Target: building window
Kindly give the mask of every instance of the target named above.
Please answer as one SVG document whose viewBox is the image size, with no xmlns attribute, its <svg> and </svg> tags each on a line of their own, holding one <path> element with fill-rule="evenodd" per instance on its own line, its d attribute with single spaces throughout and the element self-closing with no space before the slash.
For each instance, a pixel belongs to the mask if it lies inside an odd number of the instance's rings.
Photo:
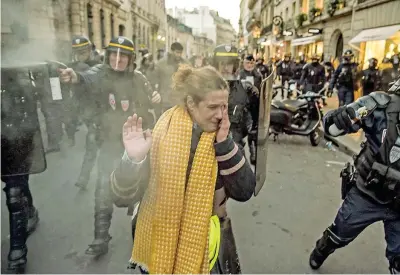
<svg viewBox="0 0 400 275">
<path fill-rule="evenodd" d="M 294 18 L 296 14 L 296 2 L 293 2 L 292 5 L 292 18 Z"/>
<path fill-rule="evenodd" d="M 112 13 L 110 16 L 110 22 L 111 34 L 111 38 L 115 37 L 114 36 L 114 16 Z"/>
<path fill-rule="evenodd" d="M 105 27 L 104 12 L 101 8 L 100 10 L 100 19 L 101 35 L 101 40 L 102 46 L 103 48 L 107 45 L 106 44 L 105 37 L 106 39 L 105 32 Z"/>
<path fill-rule="evenodd" d="M 122 25 L 119 25 L 119 29 L 118 27 L 119 32 L 119 36 L 124 36 L 125 29 L 124 25 L 120 24 Z"/>
<path fill-rule="evenodd" d="M 87 4 L 87 14 L 88 30 L 88 35 L 89 39 L 93 42 L 93 19 L 92 6 L 89 4 Z"/>
<path fill-rule="evenodd" d="M 307 14 L 309 10 L 309 0 L 301 0 L 302 2 L 301 1 L 302 5 L 301 7 L 302 13 L 303 13 Z"/>
</svg>

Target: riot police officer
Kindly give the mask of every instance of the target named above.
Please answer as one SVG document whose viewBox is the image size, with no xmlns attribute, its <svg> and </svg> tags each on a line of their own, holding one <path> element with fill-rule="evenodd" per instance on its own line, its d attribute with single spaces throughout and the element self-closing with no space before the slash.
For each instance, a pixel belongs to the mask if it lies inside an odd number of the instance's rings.
<svg viewBox="0 0 400 275">
<path fill-rule="evenodd" d="M 40 128 L 37 112 L 37 100 L 34 90 L 33 78 L 27 67 L 21 68 L 8 68 L 2 67 L 1 72 L 1 150 L 1 180 L 6 184 L 4 189 L 9 215 L 10 237 L 10 249 L 8 255 L 8 272 L 18 274 L 25 272 L 27 260 L 27 249 L 26 242 L 28 235 L 34 231 L 39 221 L 38 211 L 34 206 L 31 192 L 29 186 L 29 174 L 42 172 L 46 169 L 46 165 L 43 144 L 41 139 Z M 43 65 L 43 69 L 48 70 L 47 65 Z"/>
<path fill-rule="evenodd" d="M 232 134 L 234 141 L 243 148 L 245 144 L 243 140 L 249 133 L 251 131 L 252 123 L 252 119 L 249 108 L 250 108 L 249 93 L 242 84 L 242 82 L 236 78 L 235 73 L 239 64 L 239 56 L 236 47 L 229 45 L 219 45 L 214 50 L 214 66 L 223 76 L 228 82 L 230 88 L 230 92 L 228 104 L 228 113 L 231 124 L 230 130 Z"/>
<path fill-rule="evenodd" d="M 293 67 L 293 75 L 292 79 L 296 81 L 296 82 L 300 87 L 300 81 L 303 71 L 303 69 L 306 64 L 306 63 L 304 60 L 304 58 L 298 57 L 297 59 L 296 57 L 295 63 Z"/>
<path fill-rule="evenodd" d="M 254 56 L 251 54 L 245 57 L 243 64 L 244 68 L 239 71 L 239 79 L 242 80 L 246 79 L 247 80 L 253 84 L 257 89 L 260 89 L 261 84 L 263 76 L 256 70 Z"/>
<path fill-rule="evenodd" d="M 270 73 L 268 68 L 264 63 L 264 59 L 262 58 L 258 58 L 256 62 L 256 69 L 259 74 L 261 74 L 263 79 L 267 77 Z"/>
<path fill-rule="evenodd" d="M 284 58 L 282 61 L 278 62 L 277 67 L 277 75 L 280 76 L 281 80 L 281 85 L 283 86 L 290 80 L 293 75 L 293 65 L 291 59 L 291 54 L 289 53 L 285 53 Z M 282 87 L 281 91 L 281 95 L 282 99 L 285 99 L 284 89 Z"/>
<path fill-rule="evenodd" d="M 400 273 L 400 267 L 400 143 L 400 78 L 392 85 L 387 94 L 382 92 L 374 92 L 357 100 L 353 103 L 327 113 L 324 120 L 324 127 L 326 132 L 333 136 L 357 132 L 360 128 L 364 130 L 367 140 L 361 145 L 362 149 L 354 161 L 355 170 L 349 163 L 341 173 L 342 181 L 342 195 L 343 203 L 333 223 L 324 232 L 322 237 L 316 242 L 316 246 L 310 256 L 309 264 L 314 269 L 318 269 L 332 252 L 337 249 L 346 246 L 356 238 L 366 227 L 377 221 L 383 221 L 387 244 L 386 255 L 389 261 L 391 273 Z"/>
<path fill-rule="evenodd" d="M 257 130 L 258 123 L 259 111 L 259 98 L 258 96 L 260 88 L 261 90 L 262 75 L 254 69 L 254 59 L 253 55 L 248 55 L 244 61 L 244 67 L 239 73 L 239 79 L 244 83 L 248 83 L 250 84 L 245 84 L 245 88 L 248 93 L 249 99 L 249 105 L 248 110 L 250 110 L 252 125 L 251 129 L 247 135 L 248 139 L 250 155 L 250 162 L 255 165 L 256 159 Z"/>
<path fill-rule="evenodd" d="M 307 92 L 309 91 L 316 92 L 317 92 L 322 89 L 324 85 L 326 80 L 325 71 L 325 67 L 319 63 L 320 58 L 317 54 L 313 54 L 311 58 L 311 63 L 304 66 L 302 73 L 302 75 L 300 81 L 300 86 L 301 84 L 300 90 L 303 90 L 304 87 Z"/>
<path fill-rule="evenodd" d="M 368 62 L 369 62 L 369 65 L 367 69 L 362 71 L 361 76 L 362 86 L 363 90 L 363 94 L 364 96 L 369 94 L 372 92 L 377 90 L 380 84 L 380 74 L 378 68 L 377 70 L 378 60 L 375 58 L 370 58 Z"/>
<path fill-rule="evenodd" d="M 356 90 L 355 83 L 355 75 L 357 67 L 357 64 L 352 61 L 352 59 L 354 56 L 352 50 L 346 50 L 343 55 L 341 63 L 336 70 L 333 76 L 328 89 L 328 93 L 331 94 L 334 87 L 337 85 L 339 102 L 339 106 L 347 105 L 354 101 L 354 91 Z"/>
<path fill-rule="evenodd" d="M 129 39 L 121 36 L 112 39 L 106 49 L 105 64 L 99 64 L 84 72 L 76 72 L 70 68 L 60 71 L 60 77 L 62 82 L 78 83 L 88 85 L 93 96 L 97 98 L 98 110 L 97 115 L 100 120 L 101 136 L 101 145 L 99 149 L 98 166 L 98 176 L 95 194 L 95 223 L 94 240 L 85 253 L 90 255 L 97 256 L 108 253 L 108 244 L 111 239 L 109 232 L 113 210 L 113 204 L 110 194 L 109 184 L 110 174 L 120 160 L 124 150 L 121 139 L 121 129 L 127 117 L 133 113 L 139 113 L 143 118 L 144 127 L 151 128 L 154 124 L 154 116 L 147 111 L 153 108 L 152 103 L 159 103 L 161 99 L 158 93 L 151 91 L 150 86 L 144 75 L 133 70 L 133 59 L 134 53 L 133 42 Z"/>
<path fill-rule="evenodd" d="M 87 186 L 97 155 L 98 148 L 100 145 L 100 124 L 96 116 L 97 106 L 95 98 L 90 91 L 86 91 L 87 87 L 84 85 L 74 85 L 73 90 L 73 98 L 78 105 L 78 109 L 77 113 L 83 121 L 88 131 L 86 137 L 85 152 L 79 177 L 75 185 L 83 189 Z M 68 66 L 78 72 L 82 72 L 99 63 L 95 58 L 93 49 L 93 45 L 87 37 L 83 36 L 77 36 L 72 39 L 73 60 L 75 61 Z"/>
</svg>

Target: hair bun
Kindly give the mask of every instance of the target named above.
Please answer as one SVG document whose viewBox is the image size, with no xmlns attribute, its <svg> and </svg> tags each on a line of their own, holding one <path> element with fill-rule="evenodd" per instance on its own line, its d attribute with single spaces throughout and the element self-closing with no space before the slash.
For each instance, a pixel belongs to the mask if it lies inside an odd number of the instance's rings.
<svg viewBox="0 0 400 275">
<path fill-rule="evenodd" d="M 193 72 L 193 67 L 187 64 L 181 64 L 178 69 L 173 75 L 172 88 L 175 90 L 180 90 L 184 85 L 184 84 L 188 78 Z"/>
</svg>

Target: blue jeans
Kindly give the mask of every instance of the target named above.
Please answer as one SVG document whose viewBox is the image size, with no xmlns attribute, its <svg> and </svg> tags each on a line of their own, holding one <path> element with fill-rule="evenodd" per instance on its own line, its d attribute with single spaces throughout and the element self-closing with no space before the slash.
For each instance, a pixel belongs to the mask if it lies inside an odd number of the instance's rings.
<svg viewBox="0 0 400 275">
<path fill-rule="evenodd" d="M 346 87 L 339 87 L 338 89 L 338 93 L 339 107 L 352 103 L 354 100 L 354 92 L 353 90 Z"/>
<path fill-rule="evenodd" d="M 386 250 L 386 256 L 389 261 L 395 256 L 400 254 L 400 214 L 396 212 L 387 206 L 375 203 L 375 202 L 368 198 L 355 187 L 353 187 L 347 195 L 341 207 L 338 212 L 333 225 L 334 229 L 332 233 L 337 240 L 343 244 L 347 244 L 354 240 L 365 228 L 374 223 L 379 221 L 383 221 L 386 241 L 387 245 Z"/>
</svg>

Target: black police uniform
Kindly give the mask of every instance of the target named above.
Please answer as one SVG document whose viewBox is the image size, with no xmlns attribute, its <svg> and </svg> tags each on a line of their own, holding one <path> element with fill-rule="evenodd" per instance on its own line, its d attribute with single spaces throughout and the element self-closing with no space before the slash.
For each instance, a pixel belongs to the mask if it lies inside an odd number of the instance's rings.
<svg viewBox="0 0 400 275">
<path fill-rule="evenodd" d="M 347 62 L 346 58 L 351 58 L 352 56 L 352 51 L 347 50 L 344 55 L 343 59 L 345 60 L 341 63 L 335 71 L 333 75 L 329 87 L 329 89 L 331 92 L 336 85 L 338 90 L 339 106 L 347 105 L 354 101 L 355 81 L 356 72 L 357 68 L 357 64 L 353 62 L 350 62 L 350 59 Z"/>
<path fill-rule="evenodd" d="M 234 75 L 239 64 L 239 57 L 237 48 L 231 45 L 223 45 L 225 44 L 217 46 L 214 50 L 214 65 L 218 70 L 220 63 L 232 64 L 234 65 L 233 70 L 229 75 L 224 76 L 229 83 L 230 91 L 228 102 L 228 114 L 231 124 L 230 131 L 235 142 L 243 148 L 245 144 L 243 140 L 250 132 L 252 124 L 250 109 L 249 92 L 245 89 L 240 80 L 240 75 L 238 80 L 238 77 Z M 258 79 L 254 79 L 254 81 L 258 81 L 261 85 L 261 75 L 256 72 L 248 75 L 251 76 L 257 75 Z"/>
<path fill-rule="evenodd" d="M 81 188 L 86 188 L 90 178 L 90 174 L 94 166 L 100 144 L 100 122 L 97 117 L 98 107 L 96 98 L 90 90 L 89 91 L 85 85 L 73 85 L 73 101 L 78 107 L 74 108 L 75 114 L 81 118 L 88 130 L 86 137 L 85 152 L 79 177 L 75 185 Z M 75 61 L 69 64 L 69 67 L 73 69 L 77 72 L 83 72 L 100 63 L 94 59 L 94 55 L 91 53 L 89 59 L 83 62 L 74 57 Z M 75 53 L 82 50 L 92 50 L 92 44 L 89 39 L 83 36 L 73 38 L 72 43 L 72 48 Z M 74 114 L 70 115 L 74 117 Z"/>
<path fill-rule="evenodd" d="M 290 60 L 286 60 L 280 61 L 277 65 L 277 73 L 280 77 L 281 75 L 281 83 L 283 87 L 287 81 L 288 82 L 293 76 L 293 64 L 291 60 L 289 59 Z M 281 96 L 283 100 L 285 98 L 284 91 L 285 90 L 281 89 Z M 289 56 L 285 56 L 285 58 L 287 57 Z"/>
<path fill-rule="evenodd" d="M 305 87 L 305 91 L 307 92 L 309 91 L 316 92 L 320 91 L 323 87 L 326 81 L 325 71 L 325 67 L 318 62 L 312 62 L 312 63 L 305 65 L 303 69 L 302 75 L 300 80 L 300 84 Z"/>
<path fill-rule="evenodd" d="M 246 108 L 250 111 L 252 123 L 251 131 L 250 129 L 248 136 L 248 140 L 250 153 L 250 160 L 252 164 L 255 164 L 256 158 L 256 151 L 257 133 L 259 114 L 259 97 L 257 93 L 255 93 L 250 89 L 246 91 L 248 95 L 249 99 L 249 106 Z M 239 73 L 239 80 L 245 80 L 249 77 L 252 77 L 254 81 L 254 85 L 259 92 L 261 88 L 262 77 L 260 73 L 255 70 L 249 71 L 242 69 Z"/>
<path fill-rule="evenodd" d="M 29 174 L 34 173 L 40 173 L 46 169 L 46 164 L 37 111 L 37 100 L 35 92 L 35 88 L 32 83 L 33 78 L 26 67 L 17 69 L 3 68 L 2 66 L 1 73 L 1 165 L 1 180 L 6 184 L 4 189 L 9 215 L 10 237 L 10 248 L 8 256 L 8 272 L 13 273 L 24 273 L 27 260 L 27 251 L 26 240 L 29 234 L 34 231 L 39 220 L 38 212 L 33 205 L 33 201 L 29 186 Z M 47 64 L 43 63 L 40 67 L 47 71 Z"/>
<path fill-rule="evenodd" d="M 268 67 L 262 63 L 265 61 L 262 59 L 258 60 L 262 62 L 256 64 L 256 70 L 260 75 L 261 73 L 262 78 L 266 78 L 270 73 Z"/>
<path fill-rule="evenodd" d="M 298 63 L 297 61 L 293 67 L 293 75 L 292 79 L 296 81 L 298 83 L 300 83 L 300 80 L 302 75 L 303 69 L 306 64 L 304 61 L 299 61 Z"/>
<path fill-rule="evenodd" d="M 386 254 L 390 264 L 390 269 L 392 273 L 400 272 L 400 130 L 400 78 L 394 86 L 389 90 L 389 94 L 377 92 L 372 93 L 359 99 L 353 103 L 327 113 L 324 119 L 325 130 L 332 135 L 329 131 L 330 126 L 335 124 L 338 129 L 343 129 L 345 133 L 353 133 L 362 128 L 366 135 L 366 142 L 362 144 L 362 149 L 354 161 L 355 169 L 354 174 L 349 163 L 342 173 L 342 196 L 344 200 L 333 224 L 324 231 L 322 238 L 317 241 L 316 246 L 310 257 L 310 266 L 315 269 L 320 267 L 327 257 L 337 249 L 345 246 L 355 239 L 366 227 L 377 221 L 383 221 L 387 243 Z M 360 123 L 352 125 L 350 118 L 355 118 L 355 111 L 362 107 L 367 107 L 367 113 Z"/>
<path fill-rule="evenodd" d="M 380 75 L 379 71 L 376 67 L 376 63 L 375 65 L 370 66 L 365 70 L 363 70 L 361 75 L 362 79 L 362 83 L 363 93 L 364 96 L 369 94 L 377 90 L 380 86 Z"/>
<path fill-rule="evenodd" d="M 144 128 L 152 128 L 154 124 L 154 116 L 147 111 L 152 108 L 150 99 L 152 91 L 147 80 L 144 75 L 138 72 L 126 70 L 122 72 L 114 71 L 108 64 L 101 64 L 95 66 L 84 72 L 77 72 L 80 84 L 86 84 L 99 105 L 97 115 L 100 120 L 99 124 L 101 136 L 98 161 L 97 160 L 98 172 L 98 177 L 96 185 L 95 198 L 95 223 L 94 240 L 85 253 L 97 256 L 108 252 L 108 243 L 111 238 L 109 231 L 113 210 L 113 203 L 110 195 L 109 182 L 111 173 L 116 167 L 124 151 L 121 136 L 122 127 L 128 116 L 132 115 L 134 112 L 143 118 L 143 124 Z M 117 37 L 110 41 L 105 58 L 107 61 L 111 52 L 128 55 L 132 57 L 133 51 L 133 44 L 128 38 L 122 37 Z M 132 65 L 132 58 L 129 63 Z"/>
</svg>

